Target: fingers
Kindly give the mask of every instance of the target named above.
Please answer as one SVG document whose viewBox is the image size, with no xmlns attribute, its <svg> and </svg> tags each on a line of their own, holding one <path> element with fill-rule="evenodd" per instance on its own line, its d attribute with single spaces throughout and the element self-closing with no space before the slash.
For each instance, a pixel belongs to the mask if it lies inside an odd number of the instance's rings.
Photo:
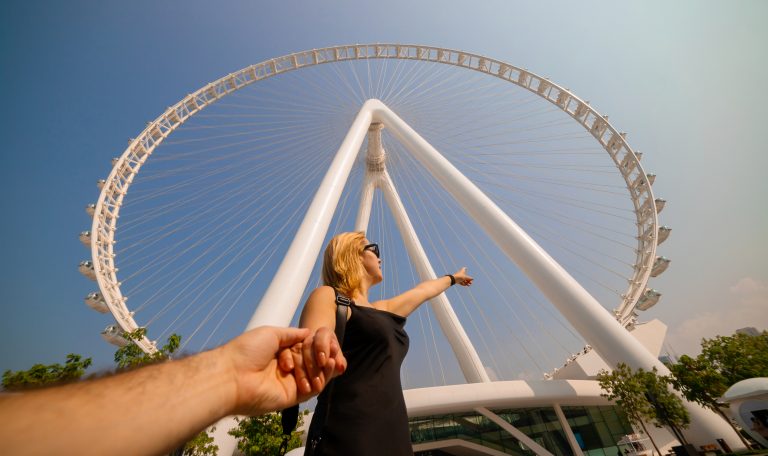
<svg viewBox="0 0 768 456">
<path fill-rule="evenodd" d="M 291 349 L 287 348 L 283 348 L 278 354 L 278 365 L 283 372 L 289 372 L 293 370 L 295 366 Z"/>
<path fill-rule="evenodd" d="M 293 351 L 300 353 L 300 357 L 294 356 L 296 379 L 300 394 L 319 393 L 332 378 L 346 371 L 347 364 L 335 335 L 329 328 L 322 327 L 302 341 L 301 348 Z"/>
<path fill-rule="evenodd" d="M 292 373 L 296 383 L 297 395 L 301 397 L 308 397 L 319 394 L 329 381 L 346 370 L 347 364 L 334 333 L 328 328 L 320 328 L 313 334 L 308 329 L 296 330 L 278 330 L 274 328 L 282 347 L 293 342 L 289 348 L 283 348 L 277 352 L 278 368 L 285 373 Z M 297 341 L 297 338 L 302 335 L 306 337 Z"/>
<path fill-rule="evenodd" d="M 307 395 L 312 393 L 312 387 L 308 379 L 309 377 L 304 365 L 303 356 L 302 344 L 298 344 L 289 350 L 293 360 L 294 368 L 293 372 L 297 388 L 298 395 Z"/>
<path fill-rule="evenodd" d="M 330 359 L 330 361 L 333 361 L 332 369 L 330 369 L 331 374 L 326 374 L 326 378 L 329 379 L 342 374 L 346 371 L 347 367 L 347 362 L 341 351 L 339 351 L 336 356 Z M 329 366 L 326 366 L 327 371 Z"/>
<path fill-rule="evenodd" d="M 310 331 L 308 328 L 286 328 L 270 327 L 269 329 L 273 331 L 278 337 L 280 348 L 288 348 L 304 340 L 309 335 Z"/>
<path fill-rule="evenodd" d="M 324 372 L 318 376 L 319 382 L 315 382 L 311 387 L 308 382 L 305 389 L 299 389 L 297 394 L 298 398 L 298 402 L 303 402 L 320 393 L 327 385 L 331 378 L 337 375 L 335 372 L 338 368 L 336 365 L 336 360 L 332 358 L 327 361 L 325 368 L 323 368 Z"/>
<path fill-rule="evenodd" d="M 335 333 L 331 333 L 330 341 L 329 356 L 329 360 L 334 360 L 334 368 L 331 374 L 326 374 L 326 378 L 330 379 L 338 375 L 340 375 L 346 370 L 347 366 L 347 361 L 343 355 L 342 350 L 338 341 L 336 337 Z"/>
<path fill-rule="evenodd" d="M 462 267 L 458 272 L 454 274 L 457 283 L 462 286 L 469 286 L 473 283 L 474 278 L 466 274 L 467 267 Z"/>
<path fill-rule="evenodd" d="M 335 353 L 338 349 L 338 344 L 334 333 L 328 328 L 321 326 L 313 336 L 313 345 L 315 358 L 319 367 L 325 367 L 326 362 L 331 358 L 335 356 Z"/>
<path fill-rule="evenodd" d="M 333 333 L 331 338 L 330 339 L 330 348 L 328 354 L 330 359 L 331 358 L 335 358 L 342 353 L 342 351 L 338 340 L 336 337 L 335 333 Z"/>
<path fill-rule="evenodd" d="M 343 355 L 341 348 L 335 333 L 328 328 L 320 328 L 314 336 L 315 351 L 318 361 L 317 366 L 319 371 L 321 367 L 325 378 L 324 380 L 328 381 L 346 370 L 347 364 L 346 360 Z"/>
<path fill-rule="evenodd" d="M 304 340 L 302 351 L 304 367 L 309 382 L 313 390 L 317 392 L 321 391 L 324 383 L 324 378 L 322 366 L 320 366 L 318 353 L 321 351 L 316 347 L 323 342 L 318 340 L 318 333 L 316 333 Z"/>
</svg>

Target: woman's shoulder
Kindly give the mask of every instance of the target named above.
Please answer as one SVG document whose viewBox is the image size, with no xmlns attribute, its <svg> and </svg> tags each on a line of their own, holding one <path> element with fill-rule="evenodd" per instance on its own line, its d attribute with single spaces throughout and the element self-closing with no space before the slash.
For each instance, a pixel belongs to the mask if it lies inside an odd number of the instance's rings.
<svg viewBox="0 0 768 456">
<path fill-rule="evenodd" d="M 331 303 L 335 302 L 335 291 L 331 286 L 324 285 L 314 289 L 310 294 L 308 299 L 308 303 L 314 303 L 312 302 L 323 303 Z"/>
<path fill-rule="evenodd" d="M 323 285 L 316 288 L 311 292 L 310 296 L 314 295 L 319 296 L 335 296 L 335 291 L 333 287 L 327 285 Z"/>
<path fill-rule="evenodd" d="M 322 286 L 313 290 L 310 294 L 303 308 L 300 320 L 300 326 L 312 328 L 316 329 L 323 326 L 333 329 L 335 326 L 334 316 L 336 307 L 335 302 L 335 294 L 333 288 L 329 286 Z"/>
</svg>

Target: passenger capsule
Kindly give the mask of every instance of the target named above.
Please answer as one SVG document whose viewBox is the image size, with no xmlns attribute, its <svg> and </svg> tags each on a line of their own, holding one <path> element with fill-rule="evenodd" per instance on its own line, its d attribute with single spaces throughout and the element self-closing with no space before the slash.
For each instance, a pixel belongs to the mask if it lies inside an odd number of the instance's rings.
<svg viewBox="0 0 768 456">
<path fill-rule="evenodd" d="M 87 295 L 84 300 L 86 305 L 87 305 L 92 309 L 100 313 L 106 313 L 110 311 L 102 295 L 98 292 L 92 292 Z"/>
<path fill-rule="evenodd" d="M 657 245 L 662 243 L 663 242 L 668 238 L 671 233 L 671 228 L 667 226 L 662 226 L 658 228 L 658 238 Z"/>
<path fill-rule="evenodd" d="M 79 271 L 86 277 L 92 280 L 96 281 L 96 275 L 93 264 L 91 261 L 86 260 L 79 263 Z"/>
<path fill-rule="evenodd" d="M 658 198 L 654 200 L 655 205 L 657 214 L 662 212 L 661 211 L 664 209 L 666 202 L 667 201 L 661 198 Z"/>
<path fill-rule="evenodd" d="M 111 164 L 113 167 L 118 163 L 119 159 L 119 157 L 115 157 L 111 159 Z"/>
<path fill-rule="evenodd" d="M 128 345 L 130 342 L 125 336 L 125 332 L 120 328 L 116 325 L 108 325 L 101 333 L 102 338 L 108 342 L 116 346 L 121 347 Z"/>
<path fill-rule="evenodd" d="M 647 174 L 646 173 L 646 178 L 647 177 L 650 184 L 653 185 L 655 181 L 656 177 L 656 175 L 651 173 Z"/>
<path fill-rule="evenodd" d="M 644 311 L 649 309 L 657 303 L 661 295 L 657 290 L 648 288 L 640 298 L 637 303 L 636 308 L 641 311 Z"/>
<path fill-rule="evenodd" d="M 98 180 L 97 181 L 97 186 L 99 190 L 103 190 L 104 187 L 106 183 L 106 180 L 104 179 L 100 179 Z"/>
<path fill-rule="evenodd" d="M 91 243 L 91 232 L 89 231 L 82 231 L 79 235 L 80 240 L 85 246 L 90 247 Z"/>
<path fill-rule="evenodd" d="M 653 277 L 657 277 L 667 269 L 669 265 L 671 260 L 662 256 L 656 258 L 652 267 L 650 275 Z"/>
</svg>

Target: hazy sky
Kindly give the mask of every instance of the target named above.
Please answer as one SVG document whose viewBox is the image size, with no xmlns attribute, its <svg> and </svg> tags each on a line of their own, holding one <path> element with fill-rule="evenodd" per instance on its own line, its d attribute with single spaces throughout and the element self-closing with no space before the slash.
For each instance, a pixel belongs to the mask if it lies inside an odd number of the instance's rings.
<svg viewBox="0 0 768 456">
<path fill-rule="evenodd" d="M 553 79 L 589 102 L 623 131 L 634 148 L 643 152 L 645 169 L 658 175 L 654 188 L 656 195 L 669 200 L 660 220 L 674 231 L 659 253 L 672 259 L 671 269 L 651 284 L 665 294 L 659 304 L 641 317 L 658 317 L 670 326 L 670 343 L 677 352 L 694 351 L 700 337 L 727 334 L 742 326 L 768 328 L 768 184 L 763 176 L 768 166 L 768 151 L 761 140 L 768 123 L 768 93 L 763 86 L 768 79 L 768 3 L 763 1 L 532 2 L 498 1 L 471 2 L 253 1 L 193 1 L 71 2 L 10 0 L 0 4 L 0 51 L 2 157 L 2 284 L 0 298 L 4 312 L 0 347 L 0 370 L 26 368 L 37 362 L 62 362 L 66 353 L 73 352 L 95 357 L 98 366 L 109 366 L 113 349 L 98 336 L 106 320 L 83 305 L 82 299 L 94 286 L 77 272 L 77 263 L 89 256 L 76 236 L 91 225 L 83 207 L 97 198 L 95 180 L 107 176 L 110 159 L 123 151 L 127 141 L 168 106 L 212 80 L 262 60 L 301 50 L 339 44 L 379 42 L 414 43 L 461 49 L 503 60 Z"/>
</svg>

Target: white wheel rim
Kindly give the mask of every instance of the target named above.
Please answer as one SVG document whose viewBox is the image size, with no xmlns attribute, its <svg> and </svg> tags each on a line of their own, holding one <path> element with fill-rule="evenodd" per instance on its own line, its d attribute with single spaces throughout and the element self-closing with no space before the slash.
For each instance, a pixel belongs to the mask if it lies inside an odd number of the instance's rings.
<svg viewBox="0 0 768 456">
<path fill-rule="evenodd" d="M 620 171 L 629 191 L 637 221 L 637 246 L 634 273 L 621 303 L 615 311 L 618 319 L 625 324 L 631 323 L 637 301 L 645 291 L 656 255 L 658 220 L 651 184 L 636 154 L 631 148 L 622 134 L 587 103 L 564 88 L 531 72 L 497 60 L 461 51 L 427 46 L 388 44 L 371 44 L 329 47 L 296 53 L 268 60 L 245 68 L 206 85 L 169 108 L 143 130 L 129 145 L 117 161 L 103 185 L 95 210 L 91 232 L 91 249 L 95 275 L 104 300 L 121 328 L 126 331 L 132 331 L 139 327 L 128 307 L 121 291 L 115 264 L 114 240 L 121 206 L 126 193 L 142 166 L 157 147 L 173 132 L 193 116 L 223 97 L 255 82 L 310 66 L 349 60 L 382 59 L 417 60 L 467 68 L 505 80 L 536 94 L 569 115 L 586 129 L 607 152 Z M 137 342 L 144 351 L 155 351 L 154 343 L 145 338 Z"/>
</svg>

